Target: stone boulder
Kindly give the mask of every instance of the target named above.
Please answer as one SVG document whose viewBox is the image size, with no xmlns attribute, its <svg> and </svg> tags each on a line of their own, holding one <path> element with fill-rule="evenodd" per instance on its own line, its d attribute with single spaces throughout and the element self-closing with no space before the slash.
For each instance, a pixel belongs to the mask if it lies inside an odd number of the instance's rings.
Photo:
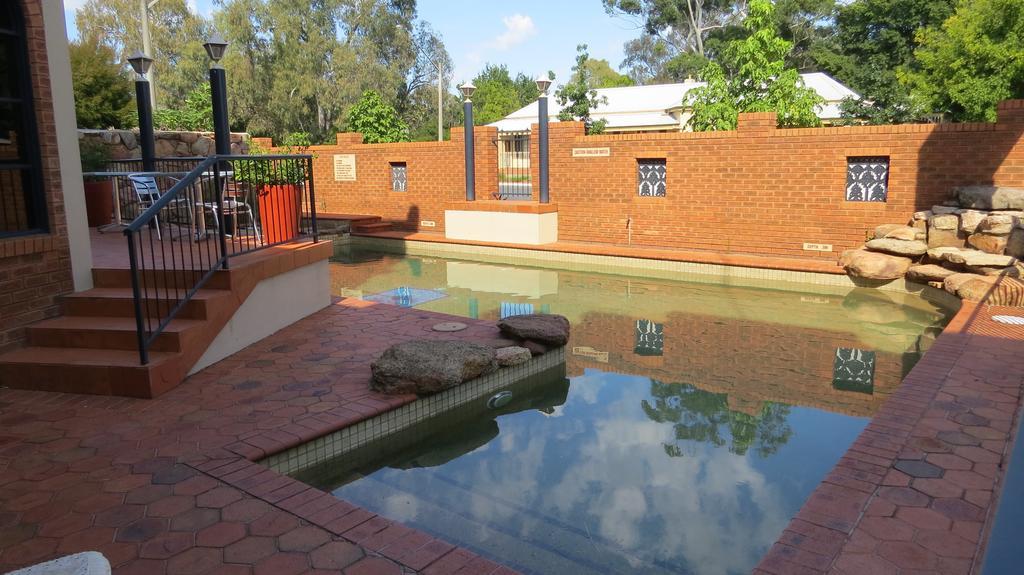
<svg viewBox="0 0 1024 575">
<path fill-rule="evenodd" d="M 943 280 L 956 272 L 935 264 L 912 265 L 908 270 L 906 276 L 908 280 L 924 283 Z"/>
<path fill-rule="evenodd" d="M 885 280 L 893 280 L 903 277 L 912 263 L 912 259 L 887 254 L 869 251 L 865 249 L 856 249 L 843 252 L 840 259 L 840 263 L 849 275 L 866 279 Z"/>
<path fill-rule="evenodd" d="M 993 214 L 987 216 L 981 220 L 977 227 L 976 231 L 988 234 L 997 235 L 1006 235 L 1010 234 L 1016 222 L 1016 218 L 1008 214 Z"/>
<path fill-rule="evenodd" d="M 927 252 L 928 259 L 934 262 L 947 262 L 951 260 L 949 258 L 965 250 L 958 247 L 937 247 L 933 248 L 930 248 Z"/>
<path fill-rule="evenodd" d="M 970 281 L 985 277 L 976 274 L 964 273 L 956 273 L 946 277 L 943 281 L 943 287 L 948 293 L 956 295 L 961 286 Z"/>
<path fill-rule="evenodd" d="M 1016 258 L 1024 260 L 1024 229 L 1020 228 L 1015 228 L 1011 233 L 1008 238 L 1007 244 L 1005 248 L 1005 253 Z"/>
<path fill-rule="evenodd" d="M 868 250 L 886 253 L 899 256 L 914 257 L 924 255 L 928 249 L 928 245 L 924 242 L 913 240 L 908 241 L 900 239 L 884 238 L 870 240 L 864 245 Z"/>
<path fill-rule="evenodd" d="M 900 224 L 883 224 L 875 228 L 869 239 L 885 239 L 885 238 L 911 241 L 919 238 L 919 231 L 913 227 Z"/>
<path fill-rule="evenodd" d="M 974 185 L 961 187 L 956 189 L 957 198 L 961 207 L 988 210 L 1004 210 L 1008 209 L 1017 210 L 1024 209 L 1024 189 L 987 185 Z"/>
<path fill-rule="evenodd" d="M 967 272 L 988 276 L 1001 276 L 1015 278 L 1021 277 L 1021 269 L 1016 266 L 999 267 L 995 266 L 966 266 Z"/>
<path fill-rule="evenodd" d="M 531 359 L 532 355 L 528 348 L 516 346 L 510 346 L 497 349 L 495 353 L 498 365 L 503 367 L 521 364 Z"/>
<path fill-rule="evenodd" d="M 372 378 L 371 389 L 387 394 L 400 394 L 415 393 L 421 395 L 433 394 L 495 371 L 498 367 L 495 350 L 489 346 L 459 341 L 416 340 L 393 345 L 384 352 L 380 358 L 371 364 Z"/>
<path fill-rule="evenodd" d="M 982 251 L 992 254 L 1004 254 L 1008 242 L 1008 236 L 1004 235 L 996 235 L 981 233 L 975 233 L 968 237 L 967 242 L 968 245 Z"/>
<path fill-rule="evenodd" d="M 961 231 L 967 234 L 974 233 L 977 229 L 979 224 L 989 215 L 985 212 L 974 210 L 963 210 L 960 214 L 960 223 L 959 227 Z"/>
<path fill-rule="evenodd" d="M 934 215 L 929 221 L 929 227 L 932 228 L 942 230 L 957 230 L 959 226 L 959 219 L 954 213 L 947 213 L 949 214 Z"/>
<path fill-rule="evenodd" d="M 560 347 L 565 345 L 568 341 L 570 330 L 569 321 L 563 316 L 552 314 L 531 314 L 508 317 L 498 322 L 498 327 L 503 335 L 523 340 L 532 341 L 548 346 Z"/>
<path fill-rule="evenodd" d="M 961 247 L 965 246 L 965 235 L 957 229 L 949 229 L 929 228 L 927 236 L 927 244 L 929 248 L 944 247 Z"/>
<path fill-rule="evenodd" d="M 945 254 L 945 261 L 968 266 L 981 267 L 1005 267 L 1014 265 L 1017 260 L 1010 256 L 983 252 L 975 250 L 960 250 Z"/>
<path fill-rule="evenodd" d="M 936 215 L 953 215 L 957 213 L 960 208 L 956 206 L 936 205 L 931 207 L 931 212 Z"/>
<path fill-rule="evenodd" d="M 989 305 L 1020 306 L 1024 303 L 1024 283 L 1017 279 L 994 276 L 974 276 L 973 278 L 960 284 L 957 289 L 956 294 L 963 299 L 967 301 L 979 302 L 983 301 Z"/>
</svg>

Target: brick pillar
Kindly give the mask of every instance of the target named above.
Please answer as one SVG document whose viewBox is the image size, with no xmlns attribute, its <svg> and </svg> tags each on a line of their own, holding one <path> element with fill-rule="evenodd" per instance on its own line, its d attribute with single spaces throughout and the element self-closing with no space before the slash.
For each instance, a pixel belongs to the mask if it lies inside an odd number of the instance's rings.
<svg viewBox="0 0 1024 575">
<path fill-rule="evenodd" d="M 498 190 L 498 156 L 496 143 L 498 136 L 498 131 L 496 127 L 484 126 L 474 126 L 474 133 L 475 181 L 477 200 L 491 200 Z"/>
<path fill-rule="evenodd" d="M 737 131 L 750 132 L 767 132 L 774 131 L 777 127 L 777 114 L 774 112 L 759 112 L 755 113 L 739 113 L 737 123 Z"/>
<path fill-rule="evenodd" d="M 1024 99 L 1016 99 L 1014 100 L 1006 100 L 998 103 L 997 108 L 997 124 L 1024 124 Z"/>
<path fill-rule="evenodd" d="M 363 141 L 363 134 L 356 132 L 336 133 L 336 144 L 340 146 L 355 144 L 361 144 Z"/>
</svg>

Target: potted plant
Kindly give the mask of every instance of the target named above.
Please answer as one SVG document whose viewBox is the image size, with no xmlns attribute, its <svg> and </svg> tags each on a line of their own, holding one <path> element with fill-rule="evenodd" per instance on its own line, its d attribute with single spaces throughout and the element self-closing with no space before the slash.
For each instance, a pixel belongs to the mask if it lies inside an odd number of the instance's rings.
<svg viewBox="0 0 1024 575">
<path fill-rule="evenodd" d="M 112 219 L 113 205 L 113 182 L 109 177 L 83 175 L 88 227 L 97 227 L 110 224 Z M 84 138 L 80 143 L 80 156 L 83 174 L 93 173 L 106 171 L 107 165 L 111 158 L 110 150 L 106 145 L 99 141 Z"/>
<path fill-rule="evenodd" d="M 258 210 L 264 241 L 269 244 L 279 243 L 293 239 L 298 235 L 301 216 L 301 199 L 302 185 L 307 176 L 305 162 L 294 159 L 284 159 L 276 160 L 271 158 L 251 161 L 244 161 L 235 168 L 235 179 L 254 188 L 257 196 Z M 310 145 L 309 135 L 304 133 L 294 133 L 287 136 L 279 151 L 283 155 L 303 153 Z M 250 156 L 268 156 L 268 150 L 253 142 L 249 151 Z"/>
</svg>

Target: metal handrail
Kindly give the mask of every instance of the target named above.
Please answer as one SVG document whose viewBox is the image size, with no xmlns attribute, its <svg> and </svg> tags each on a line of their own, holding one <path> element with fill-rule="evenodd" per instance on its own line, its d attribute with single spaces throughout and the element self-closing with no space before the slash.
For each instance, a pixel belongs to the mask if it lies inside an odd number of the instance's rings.
<svg viewBox="0 0 1024 575">
<path fill-rule="evenodd" d="M 268 248 L 303 237 L 311 237 L 316 243 L 318 236 L 311 155 L 291 154 L 287 155 L 216 155 L 204 159 L 151 204 L 124 229 L 129 251 L 130 276 L 140 361 L 144 366 L 149 360 L 149 350 L 159 336 L 218 270 L 227 269 L 230 257 Z M 255 183 L 283 187 L 272 182 L 285 178 L 287 190 L 277 197 L 258 197 L 258 202 L 234 195 L 225 203 L 225 180 L 240 172 L 261 174 L 267 181 Z M 187 214 L 190 231 L 198 225 L 201 233 L 191 234 L 184 242 L 179 235 L 176 244 L 167 244 L 160 238 L 161 218 L 177 217 L 180 225 L 183 210 Z M 237 230 L 239 217 L 247 217 L 253 233 L 242 238 L 227 235 L 228 217 Z M 217 236 L 217 248 L 211 248 L 205 217 L 212 214 Z M 141 231 L 149 229 L 147 253 Z M 169 240 L 174 241 L 172 229 L 168 228 Z M 267 237 L 273 229 L 275 237 Z"/>
</svg>

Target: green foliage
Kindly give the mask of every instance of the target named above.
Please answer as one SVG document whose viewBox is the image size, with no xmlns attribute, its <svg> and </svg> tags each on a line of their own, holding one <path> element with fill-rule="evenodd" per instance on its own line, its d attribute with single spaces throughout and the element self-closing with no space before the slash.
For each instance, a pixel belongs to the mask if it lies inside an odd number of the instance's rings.
<svg viewBox="0 0 1024 575">
<path fill-rule="evenodd" d="M 484 68 L 472 81 L 476 89 L 472 98 L 474 105 L 474 125 L 485 125 L 499 120 L 537 99 L 539 95 L 534 80 L 520 71 L 513 79 L 506 66 L 486 64 Z"/>
<path fill-rule="evenodd" d="M 842 104 L 844 116 L 851 121 L 879 124 L 904 123 L 920 120 L 929 111 L 913 104 L 908 87 L 900 82 L 899 77 L 913 72 L 919 68 L 913 54 L 918 45 L 917 32 L 921 28 L 940 25 L 952 12 L 955 0 L 858 0 L 839 7 L 835 22 L 835 33 L 831 38 L 820 40 L 810 49 L 819 67 L 860 94 L 861 100 L 848 100 Z"/>
<path fill-rule="evenodd" d="M 690 91 L 686 99 L 693 109 L 692 128 L 697 131 L 718 130 L 730 125 L 735 126 L 735 114 L 741 112 L 776 112 L 779 127 L 804 127 L 821 125 L 814 109 L 822 100 L 813 90 L 804 87 L 797 70 L 786 67 L 785 58 L 793 45 L 777 35 L 773 19 L 773 6 L 770 0 L 751 0 L 748 14 L 743 24 L 748 33 L 746 38 L 731 42 L 725 47 L 725 59 L 733 73 L 727 80 L 721 66 L 713 62 L 708 64 L 702 72 L 702 78 L 708 85 Z"/>
<path fill-rule="evenodd" d="M 208 59 L 202 46 L 210 31 L 209 24 L 205 19 L 189 10 L 186 0 L 158 0 L 149 10 L 149 24 L 154 62 L 150 78 L 158 107 L 171 107 L 182 100 L 206 79 Z M 124 63 L 131 54 L 142 49 L 140 1 L 136 0 L 86 0 L 74 14 L 81 44 L 89 45 L 101 44 L 113 50 L 115 56 L 114 61 Z"/>
<path fill-rule="evenodd" d="M 919 30 L 916 37 L 919 43 L 916 55 L 920 65 L 919 71 L 908 71 L 905 76 L 915 100 L 931 111 L 939 112 L 956 121 L 996 121 L 996 103 L 1002 100 L 1024 97 L 1024 4 L 1019 0 L 974 0 L 959 4 L 954 14 L 940 27 Z"/>
<path fill-rule="evenodd" d="M 135 111 L 132 82 L 121 66 L 115 63 L 113 50 L 103 45 L 74 42 L 69 45 L 76 113 L 79 128 L 101 129 L 110 128 L 127 128 L 135 124 Z"/>
<path fill-rule="evenodd" d="M 597 91 L 590 87 L 591 81 L 591 70 L 586 66 L 589 58 L 586 44 L 577 45 L 577 58 L 570 81 L 559 88 L 555 94 L 557 100 L 562 109 L 558 116 L 561 121 L 583 121 L 587 134 L 598 134 L 603 132 L 606 124 L 605 120 L 594 121 L 591 117 L 591 110 L 605 101 L 597 97 Z"/>
<path fill-rule="evenodd" d="M 378 143 L 401 142 L 409 140 L 409 128 L 401 119 L 393 106 L 384 101 L 378 93 L 372 90 L 366 90 L 357 103 L 350 108 L 348 114 L 348 126 L 351 131 L 359 132 L 363 134 L 364 143 Z"/>
<path fill-rule="evenodd" d="M 154 112 L 154 128 L 158 130 L 183 131 L 203 131 L 208 132 L 213 131 L 213 117 L 211 89 L 209 83 L 203 83 L 191 91 L 182 103 L 181 107 L 172 109 L 159 109 Z"/>
<path fill-rule="evenodd" d="M 588 58 L 585 63 L 585 68 L 587 75 L 587 86 L 594 89 L 631 86 L 636 84 L 629 76 L 621 74 L 612 69 L 608 61 L 603 59 L 596 59 Z M 578 72 L 573 75 L 569 82 L 578 81 Z"/>
<path fill-rule="evenodd" d="M 257 187 L 287 184 L 300 184 L 306 179 L 306 162 L 301 160 L 288 159 L 275 161 L 257 160 L 238 162 L 234 162 L 234 180 Z M 282 155 L 305 154 L 311 145 L 310 134 L 302 132 L 296 132 L 286 135 L 281 145 L 273 153 Z M 271 155 L 271 151 L 254 141 L 249 146 L 249 156 L 262 156 Z"/>
<path fill-rule="evenodd" d="M 106 171 L 107 165 L 111 158 L 111 152 L 108 146 L 101 141 L 94 139 L 79 139 L 80 160 L 83 173 L 92 172 L 101 172 Z"/>
</svg>

